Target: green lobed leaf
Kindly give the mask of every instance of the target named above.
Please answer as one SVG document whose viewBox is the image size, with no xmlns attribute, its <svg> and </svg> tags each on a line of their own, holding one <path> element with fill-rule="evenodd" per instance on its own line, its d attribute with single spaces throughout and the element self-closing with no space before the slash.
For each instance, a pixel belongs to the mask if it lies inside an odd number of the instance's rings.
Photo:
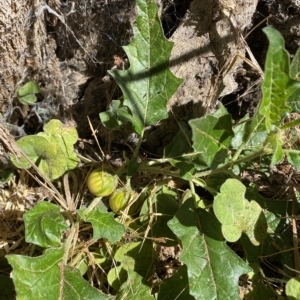
<svg viewBox="0 0 300 300">
<path fill-rule="evenodd" d="M 52 204 L 48 202 L 42 201 L 30 210 L 24 214 L 25 232 L 25 238 L 27 243 L 32 243 L 46 248 L 47 247 L 58 246 L 61 244 L 61 240 L 62 232 L 68 228 L 68 226 L 60 213 L 60 208 L 56 205 Z M 55 224 L 55 226 L 52 225 Z"/>
<path fill-rule="evenodd" d="M 110 103 L 109 110 L 105 112 L 101 112 L 99 115 L 101 121 L 106 127 L 110 129 L 114 129 L 118 128 L 121 124 L 127 121 L 131 121 L 132 117 L 128 108 L 129 107 L 123 106 L 123 105 L 122 101 L 118 100 L 114 100 Z"/>
<path fill-rule="evenodd" d="M 22 104 L 27 105 L 31 105 L 36 102 L 37 99 L 35 95 L 36 94 L 40 92 L 40 89 L 37 83 L 31 81 L 29 82 L 28 82 L 17 90 L 17 94 L 19 99 Z"/>
<path fill-rule="evenodd" d="M 245 197 L 246 187 L 239 181 L 235 179 L 227 179 L 220 189 L 220 193 L 215 197 L 213 205 L 215 215 L 222 224 L 222 232 L 226 240 L 230 242 L 236 242 L 241 236 L 243 231 L 246 234 L 254 245 L 259 245 L 265 238 L 267 231 L 267 221 L 261 208 L 257 202 L 253 201 L 248 201 Z"/>
<path fill-rule="evenodd" d="M 74 153 L 73 148 L 74 144 L 78 141 L 78 134 L 76 128 L 67 124 L 63 124 L 63 123 L 56 119 L 51 119 L 48 123 L 44 125 L 44 133 L 37 134 L 44 137 L 49 140 L 49 142 L 57 144 L 63 152 L 67 161 L 67 169 L 69 170 L 73 169 L 77 166 L 78 162 L 78 156 Z"/>
<path fill-rule="evenodd" d="M 263 29 L 269 41 L 269 48 L 268 48 L 265 66 L 265 78 L 262 87 L 263 97 L 259 109 L 259 113 L 265 117 L 265 123 L 267 132 L 271 132 L 272 125 L 277 126 L 280 124 L 283 114 L 291 110 L 289 106 L 287 106 L 286 101 L 296 88 L 295 82 L 289 77 L 290 67 L 290 60 L 289 55 L 284 46 L 284 40 L 278 31 L 271 27 L 267 27 Z"/>
<path fill-rule="evenodd" d="M 216 169 L 219 165 L 223 164 L 229 155 L 229 147 L 232 136 L 233 138 L 232 121 L 231 116 L 227 113 L 220 116 L 212 116 L 208 115 L 204 117 L 198 119 L 190 120 L 189 123 L 192 129 L 192 133 L 193 147 L 195 151 L 199 153 L 199 157 L 212 169 Z"/>
<path fill-rule="evenodd" d="M 298 277 L 294 277 L 296 278 L 292 278 L 287 282 L 286 287 L 286 293 L 288 297 L 289 300 L 293 300 L 300 299 L 300 278 Z"/>
<path fill-rule="evenodd" d="M 251 268 L 246 265 L 226 244 L 222 237 L 221 226 L 215 217 L 204 210 L 200 208 L 195 209 L 195 205 L 193 199 L 187 199 L 183 204 L 173 219 L 167 223 L 169 226 L 182 242 L 182 251 L 180 259 L 187 267 L 190 294 L 198 300 L 205 300 L 209 299 L 222 300 L 226 300 L 239 299 L 238 280 L 240 275 L 250 272 Z"/>
<path fill-rule="evenodd" d="M 234 136 L 231 142 L 231 146 L 233 149 L 237 149 L 243 144 L 244 149 L 248 149 L 254 151 L 261 149 L 265 142 L 267 138 L 267 134 L 264 127 L 262 125 L 262 119 L 260 116 L 252 120 L 247 117 L 240 121 L 240 123 L 233 127 Z"/>
<path fill-rule="evenodd" d="M 28 257 L 20 255 L 8 255 L 7 258 L 13 269 L 11 274 L 16 289 L 17 299 L 28 300 L 37 299 L 58 300 L 56 299 L 76 300 L 101 300 L 110 299 L 110 297 L 101 293 L 81 277 L 79 270 L 73 270 L 69 267 L 64 266 L 62 263 L 64 252 L 64 248 L 60 248 L 56 249 L 47 249 L 44 254 L 38 257 Z"/>
<path fill-rule="evenodd" d="M 84 210 L 77 211 L 81 218 L 87 222 L 91 222 L 93 229 L 93 240 L 97 240 L 101 238 L 104 238 L 108 240 L 112 243 L 119 242 L 125 233 L 125 227 L 114 219 L 114 213 L 108 212 L 102 212 L 100 207 L 96 207 L 93 211 L 86 214 L 86 211 Z"/>
<path fill-rule="evenodd" d="M 152 300 L 156 299 L 151 295 L 151 290 L 149 286 L 145 285 L 142 281 L 143 281 L 143 277 L 131 270 L 127 270 L 128 276 L 128 278 L 126 282 L 122 284 L 122 285 L 116 296 L 115 300 L 135 300 L 139 299 L 148 300 Z"/>
<path fill-rule="evenodd" d="M 120 288 L 123 283 L 125 283 L 128 277 L 128 271 L 134 271 L 138 274 L 144 278 L 144 284 L 151 284 L 145 279 L 153 277 L 154 271 L 154 267 L 157 260 L 157 256 L 153 249 L 153 246 L 151 242 L 147 240 L 143 242 L 134 242 L 126 244 L 118 248 L 115 254 L 114 259 L 121 264 L 117 267 L 110 270 L 107 277 L 109 283 L 116 291 Z"/>
<path fill-rule="evenodd" d="M 51 120 L 50 122 L 44 125 L 45 132 L 40 133 L 36 135 L 28 136 L 23 137 L 17 141 L 17 144 L 33 163 L 35 163 L 41 172 L 51 181 L 57 179 L 67 171 L 76 167 L 78 163 L 78 159 L 73 150 L 73 145 L 77 140 L 78 136 L 75 128 L 67 125 L 62 124 L 59 120 Z M 26 159 L 22 157 L 19 159 L 15 156 L 11 156 L 11 160 L 16 167 L 26 169 L 30 168 L 30 165 Z"/>
<path fill-rule="evenodd" d="M 154 124 L 168 116 L 166 105 L 168 101 L 182 82 L 182 80 L 174 76 L 169 69 L 169 60 L 173 44 L 165 39 L 158 14 L 155 1 L 151 0 L 137 0 L 137 18 L 133 25 L 134 38 L 129 46 L 123 46 L 130 62 L 130 68 L 127 70 L 114 70 L 109 72 L 115 80 L 122 90 L 124 97 L 123 105 L 129 108 L 132 116 L 131 121 L 135 130 L 138 134 L 142 135 L 145 127 Z"/>
</svg>

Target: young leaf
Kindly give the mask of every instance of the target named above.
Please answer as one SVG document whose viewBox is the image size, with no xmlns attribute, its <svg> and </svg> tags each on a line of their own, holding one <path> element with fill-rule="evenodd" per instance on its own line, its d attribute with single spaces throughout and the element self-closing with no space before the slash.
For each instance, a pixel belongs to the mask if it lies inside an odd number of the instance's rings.
<svg viewBox="0 0 300 300">
<path fill-rule="evenodd" d="M 151 290 L 149 286 L 145 285 L 142 281 L 143 281 L 143 277 L 131 270 L 128 270 L 128 277 L 127 281 L 123 284 L 117 294 L 115 299 L 118 300 L 135 300 L 139 299 L 148 300 L 152 300 L 156 299 L 151 295 Z"/>
<path fill-rule="evenodd" d="M 200 208 L 195 209 L 195 205 L 193 199 L 188 199 L 183 204 L 175 216 L 168 224 L 175 234 L 181 239 L 183 248 L 180 259 L 187 267 L 190 294 L 198 300 L 205 300 L 209 299 L 224 300 L 239 299 L 238 280 L 240 275 L 250 272 L 251 268 L 246 265 L 226 244 L 222 236 L 220 223 L 215 219 L 213 215 Z"/>
<path fill-rule="evenodd" d="M 61 238 L 62 232 L 68 228 L 68 227 L 61 214 L 60 213 L 60 208 L 53 204 L 43 201 L 38 204 L 33 208 L 24 214 L 25 230 L 25 238 L 27 243 L 33 243 L 42 247 L 48 247 L 59 246 L 61 243 Z M 55 224 L 55 226 L 52 225 Z"/>
<path fill-rule="evenodd" d="M 17 94 L 19 99 L 22 104 L 27 105 L 31 105 L 36 102 L 37 99 L 35 95 L 36 94 L 40 92 L 40 89 L 37 83 L 31 81 L 29 82 L 28 82 L 17 90 Z"/>
<path fill-rule="evenodd" d="M 218 219 L 222 224 L 222 231 L 226 241 L 235 242 L 241 237 L 242 232 L 245 232 L 254 245 L 259 245 L 265 238 L 267 231 L 267 222 L 262 210 L 258 203 L 254 201 L 249 202 L 245 198 L 246 187 L 239 181 L 235 179 L 227 179 L 223 185 L 221 186 L 220 193 L 215 197 L 213 205 L 214 211 Z"/>
<path fill-rule="evenodd" d="M 36 299 L 39 300 L 49 299 L 98 300 L 108 300 L 110 297 L 101 293 L 81 277 L 78 270 L 73 270 L 69 267 L 65 267 L 62 263 L 64 252 L 64 248 L 60 248 L 56 249 L 49 249 L 41 256 L 32 258 L 20 255 L 7 255 L 8 262 L 14 267 L 11 275 L 17 292 L 17 299 L 28 300 Z"/>
<path fill-rule="evenodd" d="M 284 46 L 284 41 L 280 33 L 272 27 L 267 27 L 263 29 L 269 41 L 269 46 L 266 59 L 265 68 L 265 78 L 262 86 L 263 98 L 259 108 L 259 113 L 265 117 L 265 123 L 268 134 L 272 130 L 272 125 L 279 126 L 282 119 L 283 114 L 290 111 L 290 107 L 285 104 L 289 96 L 294 92 L 297 87 L 294 80 L 291 79 L 289 75 L 290 71 L 290 60 L 289 55 Z"/>
<path fill-rule="evenodd" d="M 216 169 L 219 165 L 223 164 L 228 157 L 230 141 L 233 136 L 232 124 L 232 120 L 230 115 L 226 113 L 220 116 L 214 116 L 208 115 L 204 117 L 198 119 L 190 120 L 189 123 L 192 129 L 192 134 L 193 146 L 195 151 L 199 153 L 199 157 L 212 169 Z"/>
<path fill-rule="evenodd" d="M 97 207 L 91 212 L 86 215 L 84 210 L 77 211 L 82 219 L 86 221 L 91 223 L 93 228 L 93 240 L 97 240 L 101 238 L 105 238 L 112 243 L 114 243 L 121 240 L 122 237 L 125 233 L 125 227 L 114 219 L 114 214 L 107 212 L 101 212 L 100 208 Z"/>
<path fill-rule="evenodd" d="M 108 128 L 110 129 L 114 129 L 118 128 L 121 124 L 127 121 L 131 121 L 132 117 L 132 116 L 129 111 L 128 107 L 122 105 L 124 104 L 119 100 L 113 100 L 110 105 L 109 110 L 105 112 L 101 112 L 99 115 L 102 123 Z"/>
<path fill-rule="evenodd" d="M 173 44 L 165 39 L 158 15 L 155 1 L 151 0 L 137 0 L 137 6 L 138 16 L 133 26 L 134 38 L 130 45 L 123 47 L 127 55 L 130 62 L 130 68 L 127 70 L 114 70 L 109 72 L 115 80 L 122 90 L 124 97 L 123 105 L 129 107 L 131 114 L 131 121 L 135 130 L 138 134 L 142 135 L 145 127 L 154 124 L 168 116 L 166 106 L 167 102 L 177 89 L 182 82 L 182 80 L 174 76 L 169 69 L 169 59 Z"/>
</svg>

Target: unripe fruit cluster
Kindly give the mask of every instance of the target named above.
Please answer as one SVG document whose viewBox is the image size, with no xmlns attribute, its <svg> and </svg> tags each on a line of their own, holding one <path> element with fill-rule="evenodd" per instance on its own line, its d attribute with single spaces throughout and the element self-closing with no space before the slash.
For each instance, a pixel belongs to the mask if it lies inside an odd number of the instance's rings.
<svg viewBox="0 0 300 300">
<path fill-rule="evenodd" d="M 87 185 L 90 192 L 94 195 L 98 197 L 105 197 L 110 195 L 109 201 L 109 205 L 112 211 L 117 213 L 121 211 L 124 211 L 130 200 L 134 198 L 135 194 L 134 192 L 126 188 L 122 188 L 116 189 L 118 184 L 118 177 L 107 172 L 100 168 L 93 171 L 89 176 L 87 180 Z M 131 215 L 135 214 L 139 208 L 139 204 L 138 206 L 139 201 L 135 201 L 131 206 L 129 210 L 128 214 Z"/>
</svg>

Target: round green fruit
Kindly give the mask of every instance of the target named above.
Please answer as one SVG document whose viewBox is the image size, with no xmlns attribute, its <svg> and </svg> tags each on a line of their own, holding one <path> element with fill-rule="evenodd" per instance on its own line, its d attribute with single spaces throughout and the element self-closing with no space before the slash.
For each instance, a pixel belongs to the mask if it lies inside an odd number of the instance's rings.
<svg viewBox="0 0 300 300">
<path fill-rule="evenodd" d="M 118 180 L 117 176 L 116 176 L 104 171 L 100 168 L 99 169 L 95 169 L 89 176 L 87 180 L 87 185 L 90 192 L 94 195 L 98 197 L 104 197 L 110 195 L 116 188 L 118 184 Z"/>
<path fill-rule="evenodd" d="M 126 207 L 130 198 L 131 194 L 130 192 L 125 189 L 116 189 L 110 196 L 109 201 L 109 205 L 112 211 L 115 212 L 123 211 Z"/>
</svg>

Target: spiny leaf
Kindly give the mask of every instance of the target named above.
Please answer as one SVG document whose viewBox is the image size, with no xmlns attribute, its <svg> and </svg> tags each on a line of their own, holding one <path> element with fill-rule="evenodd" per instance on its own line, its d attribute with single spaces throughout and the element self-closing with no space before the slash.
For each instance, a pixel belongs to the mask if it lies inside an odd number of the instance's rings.
<svg viewBox="0 0 300 300">
<path fill-rule="evenodd" d="M 195 205 L 193 199 L 187 199 L 183 204 L 175 216 L 168 224 L 175 234 L 181 239 L 183 248 L 180 259 L 187 266 L 190 294 L 198 300 L 205 300 L 209 299 L 222 300 L 226 300 L 239 299 L 238 280 L 240 275 L 250 272 L 251 268 L 246 265 L 226 244 L 222 236 L 220 223 L 211 214 L 200 208 L 195 209 Z"/>
<path fill-rule="evenodd" d="M 101 293 L 81 277 L 78 270 L 73 270 L 69 267 L 64 266 L 62 263 L 64 252 L 63 248 L 51 249 L 46 250 L 44 255 L 32 258 L 20 255 L 8 255 L 7 258 L 9 262 L 13 267 L 12 277 L 13 279 L 17 294 L 17 299 L 28 300 L 37 299 L 58 300 L 56 299 L 89 300 L 101 300 L 110 299 L 110 297 Z"/>
<path fill-rule="evenodd" d="M 135 130 L 138 134 L 142 135 L 145 127 L 154 124 L 168 116 L 166 105 L 168 101 L 182 82 L 182 80 L 174 76 L 169 69 L 169 60 L 173 44 L 165 39 L 158 15 L 156 5 L 153 0 L 137 0 L 137 7 L 138 15 L 136 20 L 133 25 L 134 38 L 130 45 L 123 47 L 127 55 L 130 62 L 130 68 L 127 70 L 115 70 L 109 72 L 115 80 L 122 90 L 124 97 L 123 105 L 129 108 L 132 116 L 131 121 Z M 119 114 L 127 119 L 129 114 L 123 115 L 124 111 Z M 118 124 L 118 120 L 114 120 L 111 124 Z M 107 119 L 110 115 L 105 115 L 105 120 L 109 123 Z"/>
</svg>

